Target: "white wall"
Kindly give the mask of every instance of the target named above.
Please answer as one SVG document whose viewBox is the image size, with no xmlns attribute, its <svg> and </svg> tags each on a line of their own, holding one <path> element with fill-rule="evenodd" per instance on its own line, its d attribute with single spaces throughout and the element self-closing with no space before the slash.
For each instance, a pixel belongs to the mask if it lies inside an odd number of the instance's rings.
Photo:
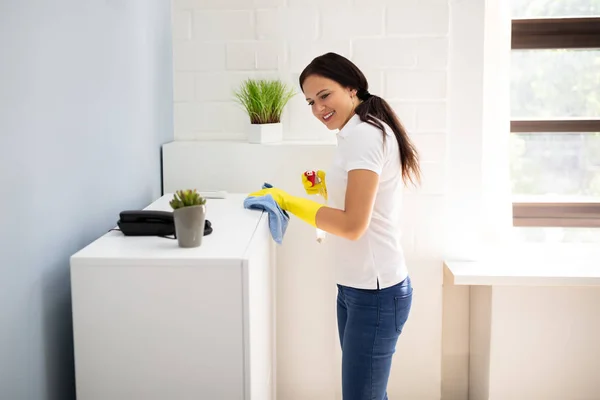
<svg viewBox="0 0 600 400">
<path fill-rule="evenodd" d="M 173 139 L 171 6 L 168 0 L 121 1 L 39 0 L 1 0 L 0 5 L 0 207 L 2 211 L 0 235 L 0 400 L 75 400 L 69 261 L 71 255 L 113 227 L 121 210 L 143 207 L 161 194 L 160 163 L 161 145 Z"/>
<path fill-rule="evenodd" d="M 406 191 L 404 207 L 403 239 L 415 288 L 413 313 L 399 343 L 389 387 L 391 398 L 440 399 L 443 391 L 463 400 L 467 390 L 468 360 L 468 298 L 463 290 L 447 302 L 458 307 L 458 314 L 446 313 L 445 321 L 454 322 L 453 314 L 461 321 L 444 338 L 444 353 L 442 349 L 442 256 L 469 257 L 480 238 L 484 173 L 483 138 L 483 30 L 484 8 L 482 2 L 471 0 L 448 4 L 446 0 L 379 0 L 366 3 L 355 0 L 310 1 L 306 0 L 173 0 L 174 11 L 175 141 L 202 140 L 197 154 L 207 159 L 189 164 L 205 167 L 197 179 L 211 186 L 217 182 L 217 167 L 228 160 L 241 171 L 224 176 L 223 185 L 251 191 L 241 176 L 260 182 L 254 170 L 269 171 L 272 159 L 258 156 L 269 151 L 291 155 L 284 171 L 264 172 L 266 179 L 278 178 L 277 184 L 297 194 L 301 191 L 297 177 L 303 169 L 323 164 L 327 146 L 312 160 L 308 146 L 304 163 L 292 144 L 264 151 L 242 144 L 216 144 L 213 140 L 244 140 L 247 119 L 242 110 L 232 102 L 231 91 L 239 81 L 251 76 L 278 77 L 296 86 L 298 74 L 312 58 L 330 50 L 350 57 L 366 73 L 371 85 L 371 92 L 387 98 L 402 119 L 422 154 L 424 183 L 421 189 Z M 313 246 L 313 230 L 294 223 L 287 244 L 280 249 L 278 279 L 278 388 L 280 399 L 339 399 L 339 352 L 335 328 L 335 289 L 327 262 L 327 249 Z M 334 136 L 312 117 L 300 93 L 291 101 L 284 114 L 285 140 L 332 142 Z M 319 256 L 313 262 L 296 243 L 304 243 Z M 450 384 L 442 386 L 442 379 L 450 379 Z M 448 109 L 454 110 L 449 120 Z M 442 358 L 446 366 L 442 372 Z"/>
</svg>

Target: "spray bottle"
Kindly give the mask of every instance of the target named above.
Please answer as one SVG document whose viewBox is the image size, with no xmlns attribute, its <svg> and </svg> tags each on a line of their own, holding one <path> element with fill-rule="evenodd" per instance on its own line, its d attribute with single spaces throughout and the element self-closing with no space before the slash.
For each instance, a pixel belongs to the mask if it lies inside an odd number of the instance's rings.
<svg viewBox="0 0 600 400">
<path fill-rule="evenodd" d="M 316 171 L 309 170 L 304 173 L 307 179 L 311 183 L 311 187 L 322 183 L 321 179 L 318 175 Z M 316 239 L 318 243 L 322 243 L 326 236 L 326 232 L 316 227 Z M 320 185 L 318 190 L 317 195 L 321 196 L 324 200 L 324 202 L 326 205 L 328 199 L 325 187 L 322 185 Z"/>
</svg>

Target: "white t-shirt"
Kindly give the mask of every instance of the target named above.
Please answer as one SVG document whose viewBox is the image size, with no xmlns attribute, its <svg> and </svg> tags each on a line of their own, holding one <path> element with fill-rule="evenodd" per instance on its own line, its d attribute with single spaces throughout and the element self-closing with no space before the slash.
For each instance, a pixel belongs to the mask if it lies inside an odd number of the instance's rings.
<svg viewBox="0 0 600 400">
<path fill-rule="evenodd" d="M 372 214 L 367 230 L 358 240 L 354 241 L 333 235 L 328 235 L 328 245 L 333 247 L 335 263 L 335 273 L 337 284 L 364 289 L 374 289 L 390 287 L 404 280 L 408 274 L 403 250 L 401 244 L 400 218 L 401 214 L 403 185 L 398 142 L 391 128 L 384 123 L 386 138 L 384 146 L 382 130 L 360 120 L 359 115 L 354 115 L 337 135 L 337 149 L 332 164 L 327 171 L 326 180 L 329 206 L 340 209 L 345 209 L 345 198 L 348 172 L 354 169 L 369 169 L 379 174 L 379 182 Z"/>
</svg>

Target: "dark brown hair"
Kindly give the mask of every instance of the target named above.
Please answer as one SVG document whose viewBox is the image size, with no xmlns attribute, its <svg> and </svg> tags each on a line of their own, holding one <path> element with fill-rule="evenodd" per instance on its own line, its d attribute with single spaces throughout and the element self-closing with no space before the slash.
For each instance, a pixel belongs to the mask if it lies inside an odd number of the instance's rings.
<svg viewBox="0 0 600 400">
<path fill-rule="evenodd" d="M 419 156 L 417 151 L 396 114 L 386 101 L 379 96 L 373 95 L 368 92 L 369 85 L 365 76 L 356 65 L 343 56 L 330 52 L 315 58 L 302 72 L 299 78 L 300 88 L 308 76 L 315 75 L 327 78 L 335 81 L 343 87 L 357 90 L 357 96 L 362 102 L 356 107 L 355 112 L 361 120 L 374 126 L 385 132 L 382 121 L 390 127 L 394 133 L 399 145 L 402 176 L 405 183 L 409 180 L 414 183 L 420 180 L 421 176 L 419 162 Z"/>
</svg>

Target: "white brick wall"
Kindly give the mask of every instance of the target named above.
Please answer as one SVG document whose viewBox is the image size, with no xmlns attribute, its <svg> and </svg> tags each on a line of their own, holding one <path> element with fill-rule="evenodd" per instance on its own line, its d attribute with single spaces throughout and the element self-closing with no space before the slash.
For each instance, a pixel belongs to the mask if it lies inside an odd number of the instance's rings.
<svg viewBox="0 0 600 400">
<path fill-rule="evenodd" d="M 414 283 L 417 289 L 411 325 L 401 339 L 390 383 L 390 395 L 414 399 L 440 399 L 441 373 L 442 259 L 444 232 L 441 227 L 444 217 L 447 145 L 447 108 L 449 7 L 445 0 L 372 0 L 368 1 L 356 0 L 173 0 L 174 42 L 175 140 L 245 140 L 246 114 L 232 101 L 232 91 L 241 80 L 250 77 L 278 77 L 291 84 L 298 90 L 298 95 L 290 101 L 283 115 L 285 140 L 332 141 L 335 135 L 313 117 L 297 86 L 298 73 L 315 57 L 331 50 L 351 58 L 367 75 L 371 92 L 385 98 L 397 112 L 421 152 L 424 181 L 420 190 L 408 190 L 405 201 L 404 242 Z M 301 399 L 318 390 L 313 386 L 306 394 L 301 391 L 311 382 L 300 382 L 285 370 L 278 370 L 281 396 L 288 400 Z M 328 394 L 340 392 L 335 382 L 321 382 L 323 399 L 334 399 Z M 295 299 L 283 299 L 284 303 L 300 306 Z M 334 321 L 321 321 L 328 326 Z"/>
<path fill-rule="evenodd" d="M 279 77 L 297 88 L 297 76 L 312 58 L 328 51 L 337 52 L 352 59 L 366 74 L 373 92 L 389 100 L 401 115 L 408 109 L 422 108 L 419 120 L 426 121 L 421 128 L 415 127 L 416 121 L 405 121 L 407 127 L 423 131 L 433 130 L 441 134 L 445 113 L 443 103 L 446 98 L 446 71 L 448 54 L 448 6 L 443 0 L 371 1 L 367 6 L 363 1 L 351 0 L 316 1 L 309 0 L 174 0 L 174 32 L 175 106 L 178 110 L 175 138 L 224 139 L 245 138 L 244 121 L 248 118 L 239 107 L 220 107 L 234 112 L 226 116 L 237 122 L 228 124 L 203 123 L 190 111 L 198 109 L 189 104 L 215 108 L 213 102 L 233 102 L 231 92 L 243 78 L 261 76 Z M 323 126 L 305 121 L 312 117 L 308 109 L 303 106 L 301 92 L 284 113 L 285 138 L 296 140 L 325 139 L 332 136 Z"/>
</svg>

